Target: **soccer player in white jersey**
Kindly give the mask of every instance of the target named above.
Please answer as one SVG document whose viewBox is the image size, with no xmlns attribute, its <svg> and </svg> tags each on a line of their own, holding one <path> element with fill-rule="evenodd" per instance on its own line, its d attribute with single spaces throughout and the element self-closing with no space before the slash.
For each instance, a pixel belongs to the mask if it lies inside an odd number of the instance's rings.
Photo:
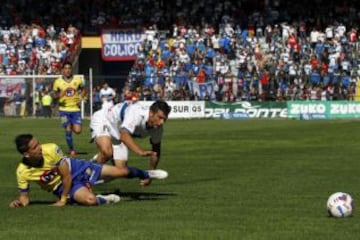
<svg viewBox="0 0 360 240">
<path fill-rule="evenodd" d="M 110 105 L 110 106 L 114 105 L 114 99 L 116 95 L 116 94 L 115 90 L 108 85 L 109 84 L 105 82 L 103 85 L 103 87 L 101 88 L 99 93 L 101 101 L 102 101 L 102 106 L 106 106 Z"/>
<path fill-rule="evenodd" d="M 149 107 L 144 106 L 138 102 L 134 103 L 122 102 L 109 107 L 104 107 L 93 114 L 90 123 L 91 137 L 96 144 L 99 151 L 95 160 L 99 163 L 103 163 L 112 158 L 114 162 L 115 166 L 122 167 L 127 166 L 128 156 L 128 149 L 141 156 L 150 157 L 150 170 L 156 169 L 160 159 L 161 147 L 161 143 L 163 132 L 163 125 L 166 121 L 171 110 L 170 106 L 166 102 L 161 100 L 157 100 Z M 135 142 L 133 137 L 146 137 L 150 137 L 151 150 L 146 150 L 141 147 Z M 145 179 L 140 181 L 141 185 L 145 186 L 151 184 L 151 179 Z"/>
</svg>

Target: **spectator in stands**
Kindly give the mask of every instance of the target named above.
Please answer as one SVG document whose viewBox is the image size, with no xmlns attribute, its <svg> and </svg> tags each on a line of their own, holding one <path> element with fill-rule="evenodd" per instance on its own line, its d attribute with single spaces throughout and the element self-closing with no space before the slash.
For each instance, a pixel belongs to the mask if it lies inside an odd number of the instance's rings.
<svg viewBox="0 0 360 240">
<path fill-rule="evenodd" d="M 171 100 L 174 90 L 175 92 L 176 86 L 174 82 L 170 77 L 171 76 L 167 76 L 165 79 L 165 83 L 164 90 L 165 95 L 164 96 L 165 100 Z"/>
<path fill-rule="evenodd" d="M 310 74 L 313 70 L 303 72 L 294 77 L 292 68 L 296 63 L 301 71 L 308 67 L 309 56 L 314 55 L 317 59 L 312 64 L 328 70 L 330 75 L 345 64 L 350 71 L 357 66 L 359 41 L 356 27 L 351 23 L 358 22 L 360 15 L 352 13 L 360 6 L 359 2 L 353 1 L 351 5 L 341 4 L 342 11 L 336 11 L 337 3 L 327 4 L 306 0 L 301 4 L 312 7 L 299 8 L 283 0 L 281 5 L 270 4 L 266 5 L 266 14 L 259 11 L 260 3 L 241 1 L 226 1 L 222 3 L 212 0 L 207 1 L 204 7 L 199 7 L 197 2 L 178 1 L 176 9 L 172 9 L 167 2 L 152 2 L 140 0 L 134 1 L 127 0 L 116 3 L 110 0 L 100 1 L 71 1 L 65 5 L 58 1 L 45 3 L 37 10 L 44 14 L 34 14 L 34 1 L 3 1 L 2 10 L 11 14 L 0 31 L 0 59 L 3 64 L 3 73 L 10 74 L 37 73 L 41 68 L 45 68 L 47 74 L 57 73 L 62 61 L 75 59 L 71 55 L 75 52 L 80 29 L 83 33 L 99 34 L 102 26 L 110 25 L 114 27 L 142 27 L 146 36 L 137 63 L 136 76 L 128 79 L 137 83 L 136 87 L 144 85 L 150 88 L 151 96 L 162 97 L 161 94 L 153 94 L 155 81 L 164 71 L 168 71 L 180 90 L 190 79 L 190 70 L 196 61 L 203 65 L 206 58 L 213 63 L 218 56 L 218 60 L 213 66 L 216 73 L 221 59 L 231 68 L 233 58 L 237 57 L 242 68 L 254 64 L 255 70 L 250 72 L 251 77 L 261 76 L 262 65 L 276 65 L 281 63 L 288 79 L 302 79 L 311 90 Z M 220 86 L 218 93 L 222 94 L 221 87 L 222 76 L 207 73 L 205 80 L 217 81 Z M 285 86 L 274 71 L 270 71 L 270 77 L 276 84 L 288 89 L 290 85 Z M 313 19 L 320 7 L 330 17 Z M 233 74 L 235 85 L 243 77 L 238 74 Z M 46 49 L 47 44 L 52 47 L 50 61 Z M 241 99 L 239 92 L 233 87 L 233 93 L 237 99 Z M 294 8 L 301 18 L 299 22 L 293 15 Z M 337 85 L 342 82 L 333 82 L 331 78 L 328 82 Z M 55 11 L 61 16 L 48 14 Z M 251 89 L 244 84 L 246 93 Z M 23 20 L 29 20 L 29 25 L 24 24 Z M 165 39 L 164 31 L 170 32 Z M 296 82 L 294 87 L 299 87 L 300 82 Z M 262 59 L 264 55 L 269 56 L 267 60 Z M 17 10 L 26 8 L 22 13 Z M 165 66 L 160 68 L 158 62 Z M 29 16 L 37 16 L 34 20 Z M 277 91 L 273 86 L 272 92 Z M 191 8 L 191 14 L 187 13 Z M 145 78 L 141 79 L 145 72 Z"/>
</svg>

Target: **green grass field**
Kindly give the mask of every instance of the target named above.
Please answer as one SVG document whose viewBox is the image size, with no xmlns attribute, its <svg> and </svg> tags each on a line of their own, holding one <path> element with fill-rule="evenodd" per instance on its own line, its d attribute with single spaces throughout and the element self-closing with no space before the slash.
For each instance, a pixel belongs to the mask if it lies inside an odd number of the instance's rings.
<svg viewBox="0 0 360 240">
<path fill-rule="evenodd" d="M 1 132 L 0 191 L 1 200 L 0 209 L 1 218 L 0 229 L 0 239 L 37 239 L 102 239 L 106 240 L 115 239 L 240 239 L 244 240 L 303 239 L 356 239 L 360 234 L 360 218 L 356 210 L 352 217 L 341 219 L 328 218 L 326 210 L 326 202 L 331 193 L 341 191 L 349 192 L 355 200 L 360 199 L 360 147 L 359 120 L 311 121 L 285 120 L 168 120 L 163 142 L 162 160 L 159 167 L 169 171 L 169 178 L 162 181 L 154 181 L 150 187 L 140 188 L 137 180 L 118 179 L 95 187 L 95 191 L 100 193 L 119 192 L 123 200 L 118 204 L 95 207 L 68 206 L 61 208 L 49 206 L 56 199 L 51 194 L 41 191 L 37 185 L 32 186 L 31 195 L 33 202 L 28 208 L 12 209 L 8 207 L 9 202 L 18 195 L 14 170 L 21 156 L 16 152 L 13 142 L 15 135 L 22 133 L 33 133 L 42 142 L 56 142 L 66 150 L 64 135 L 58 119 L 0 119 Z M 89 143 L 88 121 L 84 121 L 84 132 L 74 138 L 77 149 L 88 153 L 79 157 L 87 159 L 95 154 L 95 146 Z M 147 168 L 148 160 L 131 154 L 130 165 Z M 141 145 L 146 146 L 149 140 L 140 140 Z"/>
</svg>

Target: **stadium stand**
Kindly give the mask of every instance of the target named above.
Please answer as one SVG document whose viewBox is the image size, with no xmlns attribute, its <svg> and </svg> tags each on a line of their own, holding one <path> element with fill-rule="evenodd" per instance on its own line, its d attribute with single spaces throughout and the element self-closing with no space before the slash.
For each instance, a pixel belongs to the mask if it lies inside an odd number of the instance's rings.
<svg viewBox="0 0 360 240">
<path fill-rule="evenodd" d="M 66 59 L 74 60 L 79 52 L 79 38 L 83 35 L 98 35 L 103 27 L 136 28 L 143 29 L 147 36 L 140 50 L 139 56 L 129 74 L 127 86 L 122 92 L 136 91 L 140 99 L 153 99 L 162 98 L 176 100 L 215 99 L 221 101 L 246 101 L 325 100 L 354 99 L 359 67 L 358 58 L 359 47 L 358 28 L 360 3 L 356 1 L 315 1 L 305 0 L 297 3 L 285 1 L 261 1 L 229 1 L 201 0 L 197 1 L 179 0 L 174 2 L 141 0 L 123 1 L 118 0 L 66 1 L 55 0 L 50 2 L 35 0 L 19 1 L 2 1 L 0 23 L 0 56 L 2 63 L 0 74 L 30 74 L 34 72 L 40 74 L 57 74 L 59 64 Z M 191 91 L 188 84 L 203 84 L 211 83 L 215 91 L 213 95 Z"/>
</svg>

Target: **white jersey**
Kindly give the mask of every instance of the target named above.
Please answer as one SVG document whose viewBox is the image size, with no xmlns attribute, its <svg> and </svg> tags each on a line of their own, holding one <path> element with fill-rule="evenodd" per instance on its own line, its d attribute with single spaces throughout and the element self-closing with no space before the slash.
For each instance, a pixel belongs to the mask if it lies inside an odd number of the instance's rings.
<svg viewBox="0 0 360 240">
<path fill-rule="evenodd" d="M 161 142 L 163 130 L 162 126 L 158 128 L 148 127 L 147 124 L 149 116 L 149 107 L 144 106 L 140 103 L 119 103 L 112 106 L 103 108 L 95 112 L 92 117 L 90 122 L 90 126 L 92 138 L 99 136 L 110 136 L 116 140 L 120 140 L 120 130 L 124 129 L 129 132 L 132 136 L 137 137 L 143 137 L 150 136 L 152 143 L 156 144 Z"/>
<path fill-rule="evenodd" d="M 103 107 L 109 105 L 110 106 L 114 104 L 113 99 L 115 97 L 116 93 L 113 88 L 107 87 L 109 88 L 102 88 L 99 93 L 101 101 L 102 101 L 103 105 Z"/>
</svg>

